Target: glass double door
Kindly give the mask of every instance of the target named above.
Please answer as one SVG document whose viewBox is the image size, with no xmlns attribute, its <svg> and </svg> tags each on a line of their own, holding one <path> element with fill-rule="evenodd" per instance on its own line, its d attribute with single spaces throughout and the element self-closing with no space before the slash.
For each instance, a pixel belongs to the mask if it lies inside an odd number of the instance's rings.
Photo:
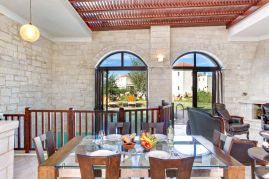
<svg viewBox="0 0 269 179">
<path fill-rule="evenodd" d="M 143 70 L 137 71 L 139 70 L 96 70 L 96 76 L 97 80 L 96 81 L 96 109 L 103 110 L 117 110 L 120 108 L 141 108 L 147 106 L 147 71 Z"/>
<path fill-rule="evenodd" d="M 178 71 L 173 71 L 173 92 L 174 100 L 175 104 L 176 102 L 180 103 L 184 105 L 184 107 L 194 107 L 206 110 L 211 110 L 212 108 L 212 104 L 214 100 L 215 96 L 214 85 L 215 78 L 214 71 L 207 71 L 185 70 L 176 70 Z"/>
</svg>

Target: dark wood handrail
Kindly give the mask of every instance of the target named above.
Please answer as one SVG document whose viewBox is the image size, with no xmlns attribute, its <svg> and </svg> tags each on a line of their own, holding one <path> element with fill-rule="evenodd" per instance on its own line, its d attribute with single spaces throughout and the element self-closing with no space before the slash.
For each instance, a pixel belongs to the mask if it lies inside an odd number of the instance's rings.
<svg viewBox="0 0 269 179">
<path fill-rule="evenodd" d="M 139 111 L 152 110 L 159 110 L 159 108 L 141 108 L 137 109 L 124 109 L 125 112 L 135 111 Z"/>
</svg>

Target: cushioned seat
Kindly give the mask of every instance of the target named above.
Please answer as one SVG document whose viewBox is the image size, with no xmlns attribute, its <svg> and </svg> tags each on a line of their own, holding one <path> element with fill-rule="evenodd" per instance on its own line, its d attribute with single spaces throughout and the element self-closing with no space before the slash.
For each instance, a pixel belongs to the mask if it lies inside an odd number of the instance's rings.
<svg viewBox="0 0 269 179">
<path fill-rule="evenodd" d="M 230 127 L 230 131 L 235 132 L 239 132 L 248 131 L 250 127 L 250 125 L 248 124 L 231 124 Z"/>
<path fill-rule="evenodd" d="M 268 179 L 269 177 L 269 167 L 268 166 L 266 167 L 260 166 L 262 167 L 256 167 L 255 170 L 255 175 L 260 179 Z"/>
</svg>

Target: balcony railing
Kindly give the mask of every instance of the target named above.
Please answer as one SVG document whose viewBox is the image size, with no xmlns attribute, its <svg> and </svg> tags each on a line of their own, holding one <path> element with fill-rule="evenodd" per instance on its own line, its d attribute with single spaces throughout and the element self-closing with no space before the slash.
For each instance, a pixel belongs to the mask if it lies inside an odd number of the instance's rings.
<svg viewBox="0 0 269 179">
<path fill-rule="evenodd" d="M 97 134 L 100 129 L 103 129 L 107 134 L 108 130 L 108 126 L 110 122 L 130 122 L 131 126 L 131 132 L 140 133 L 142 122 L 165 122 L 165 130 L 169 124 L 169 120 L 174 121 L 173 110 L 173 105 L 168 105 L 166 106 L 161 106 L 157 108 L 133 109 L 125 109 L 121 108 L 117 111 L 84 110 L 74 110 L 72 107 L 67 110 L 53 110 L 35 109 L 25 108 L 25 114 L 4 114 L 5 120 L 15 120 L 19 121 L 19 127 L 15 133 L 15 150 L 23 150 L 27 153 L 34 148 L 32 140 L 35 137 L 50 130 L 52 130 L 54 134 L 54 138 L 56 143 L 56 147 L 59 148 L 62 146 L 75 136 L 83 136 Z"/>
</svg>

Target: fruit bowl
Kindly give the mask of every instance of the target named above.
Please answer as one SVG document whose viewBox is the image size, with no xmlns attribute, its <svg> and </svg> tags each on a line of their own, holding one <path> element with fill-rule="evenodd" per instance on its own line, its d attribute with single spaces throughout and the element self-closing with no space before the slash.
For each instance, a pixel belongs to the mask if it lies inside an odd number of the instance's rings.
<svg viewBox="0 0 269 179">
<path fill-rule="evenodd" d="M 129 134 L 125 135 L 123 135 L 121 139 L 122 139 L 124 149 L 128 150 L 133 149 L 135 145 L 134 140 L 136 134 L 134 133 L 130 135 Z"/>
<path fill-rule="evenodd" d="M 143 148 L 147 151 L 149 151 L 156 146 L 157 140 L 157 138 L 153 135 L 151 135 L 151 134 L 147 132 L 148 133 L 143 132 L 140 137 L 140 143 Z"/>
<path fill-rule="evenodd" d="M 133 142 L 129 143 L 123 143 L 123 146 L 125 150 L 130 150 L 134 148 L 135 144 L 136 143 Z"/>
</svg>

